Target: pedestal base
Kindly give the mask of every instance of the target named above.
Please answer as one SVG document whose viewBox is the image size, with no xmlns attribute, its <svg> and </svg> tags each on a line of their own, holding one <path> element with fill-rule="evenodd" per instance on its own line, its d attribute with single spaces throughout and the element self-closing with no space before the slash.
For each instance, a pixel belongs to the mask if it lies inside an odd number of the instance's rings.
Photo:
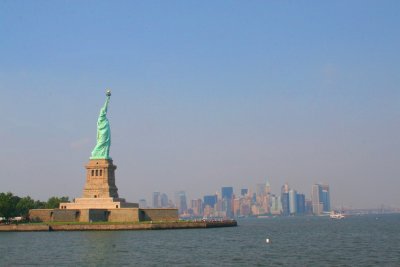
<svg viewBox="0 0 400 267">
<path fill-rule="evenodd" d="M 77 198 L 71 203 L 60 203 L 60 209 L 107 209 L 130 208 L 137 208 L 139 207 L 138 203 L 130 203 L 125 201 L 125 199 L 121 198 L 113 198 L 109 197 L 111 198 Z"/>
</svg>

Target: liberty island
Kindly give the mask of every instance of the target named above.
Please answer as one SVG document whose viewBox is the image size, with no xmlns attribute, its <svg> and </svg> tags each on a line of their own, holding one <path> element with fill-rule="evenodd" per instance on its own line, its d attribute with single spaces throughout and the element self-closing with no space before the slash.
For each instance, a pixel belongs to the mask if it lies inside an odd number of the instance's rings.
<svg viewBox="0 0 400 267">
<path fill-rule="evenodd" d="M 236 226 L 236 221 L 218 222 L 179 222 L 178 209 L 174 208 L 139 208 L 139 204 L 127 202 L 124 198 L 119 198 L 118 189 L 115 182 L 115 171 L 117 167 L 110 156 L 111 136 L 110 125 L 107 116 L 108 108 L 110 103 L 111 91 L 107 89 L 106 94 L 106 100 L 100 111 L 97 123 L 97 135 L 96 144 L 91 153 L 91 157 L 86 165 L 86 181 L 83 190 L 83 195 L 79 198 L 75 198 L 73 202 L 61 202 L 58 209 L 31 209 L 29 212 L 29 220 L 32 222 L 44 222 L 48 224 L 44 225 L 15 225 L 7 227 L 1 227 L 0 231 L 55 231 L 60 230 L 65 231 L 72 230 L 122 230 L 155 229 L 198 228 L 208 228 L 213 227 Z M 153 224 L 136 224 L 147 221 Z M 55 225 L 49 225 L 52 223 L 58 223 Z M 97 224 L 90 224 L 95 221 Z"/>
</svg>

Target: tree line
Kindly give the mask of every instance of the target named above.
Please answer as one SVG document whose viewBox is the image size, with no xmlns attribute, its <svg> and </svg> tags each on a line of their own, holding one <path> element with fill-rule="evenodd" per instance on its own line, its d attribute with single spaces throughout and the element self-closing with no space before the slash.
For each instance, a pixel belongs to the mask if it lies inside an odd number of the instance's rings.
<svg viewBox="0 0 400 267">
<path fill-rule="evenodd" d="M 17 196 L 10 192 L 5 193 L 0 193 L 0 216 L 7 220 L 14 217 L 27 217 L 30 209 L 51 209 L 58 208 L 61 202 L 69 202 L 69 198 L 64 196 L 62 197 L 56 197 L 54 196 L 49 198 L 46 202 L 32 199 L 30 196 L 22 197 Z"/>
</svg>

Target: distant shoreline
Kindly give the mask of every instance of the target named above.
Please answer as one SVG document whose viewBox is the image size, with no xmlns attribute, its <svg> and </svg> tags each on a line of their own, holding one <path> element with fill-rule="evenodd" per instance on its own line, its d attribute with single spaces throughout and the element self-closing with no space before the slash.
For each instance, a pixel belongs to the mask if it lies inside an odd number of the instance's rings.
<svg viewBox="0 0 400 267">
<path fill-rule="evenodd" d="M 237 226 L 237 221 L 233 220 L 229 220 L 225 221 L 210 221 L 188 222 L 162 222 L 130 223 L 80 223 L 70 223 L 66 222 L 64 223 L 20 224 L 0 225 L 0 232 L 39 232 L 62 231 L 108 231 L 131 230 L 156 230 L 179 229 L 213 228 L 222 227 L 233 227 Z"/>
</svg>

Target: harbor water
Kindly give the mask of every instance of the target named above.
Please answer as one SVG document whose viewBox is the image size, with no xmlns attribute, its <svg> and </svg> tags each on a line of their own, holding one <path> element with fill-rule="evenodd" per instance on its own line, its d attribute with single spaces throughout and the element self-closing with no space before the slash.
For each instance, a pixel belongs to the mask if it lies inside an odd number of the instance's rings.
<svg viewBox="0 0 400 267">
<path fill-rule="evenodd" d="M 353 216 L 340 220 L 333 220 L 328 217 L 298 217 L 252 218 L 239 219 L 237 227 L 204 229 L 166 230 L 63 232 L 0 232 L 0 266 L 154 266 L 400 266 L 400 214 L 390 214 L 388 215 L 373 215 Z"/>
</svg>

